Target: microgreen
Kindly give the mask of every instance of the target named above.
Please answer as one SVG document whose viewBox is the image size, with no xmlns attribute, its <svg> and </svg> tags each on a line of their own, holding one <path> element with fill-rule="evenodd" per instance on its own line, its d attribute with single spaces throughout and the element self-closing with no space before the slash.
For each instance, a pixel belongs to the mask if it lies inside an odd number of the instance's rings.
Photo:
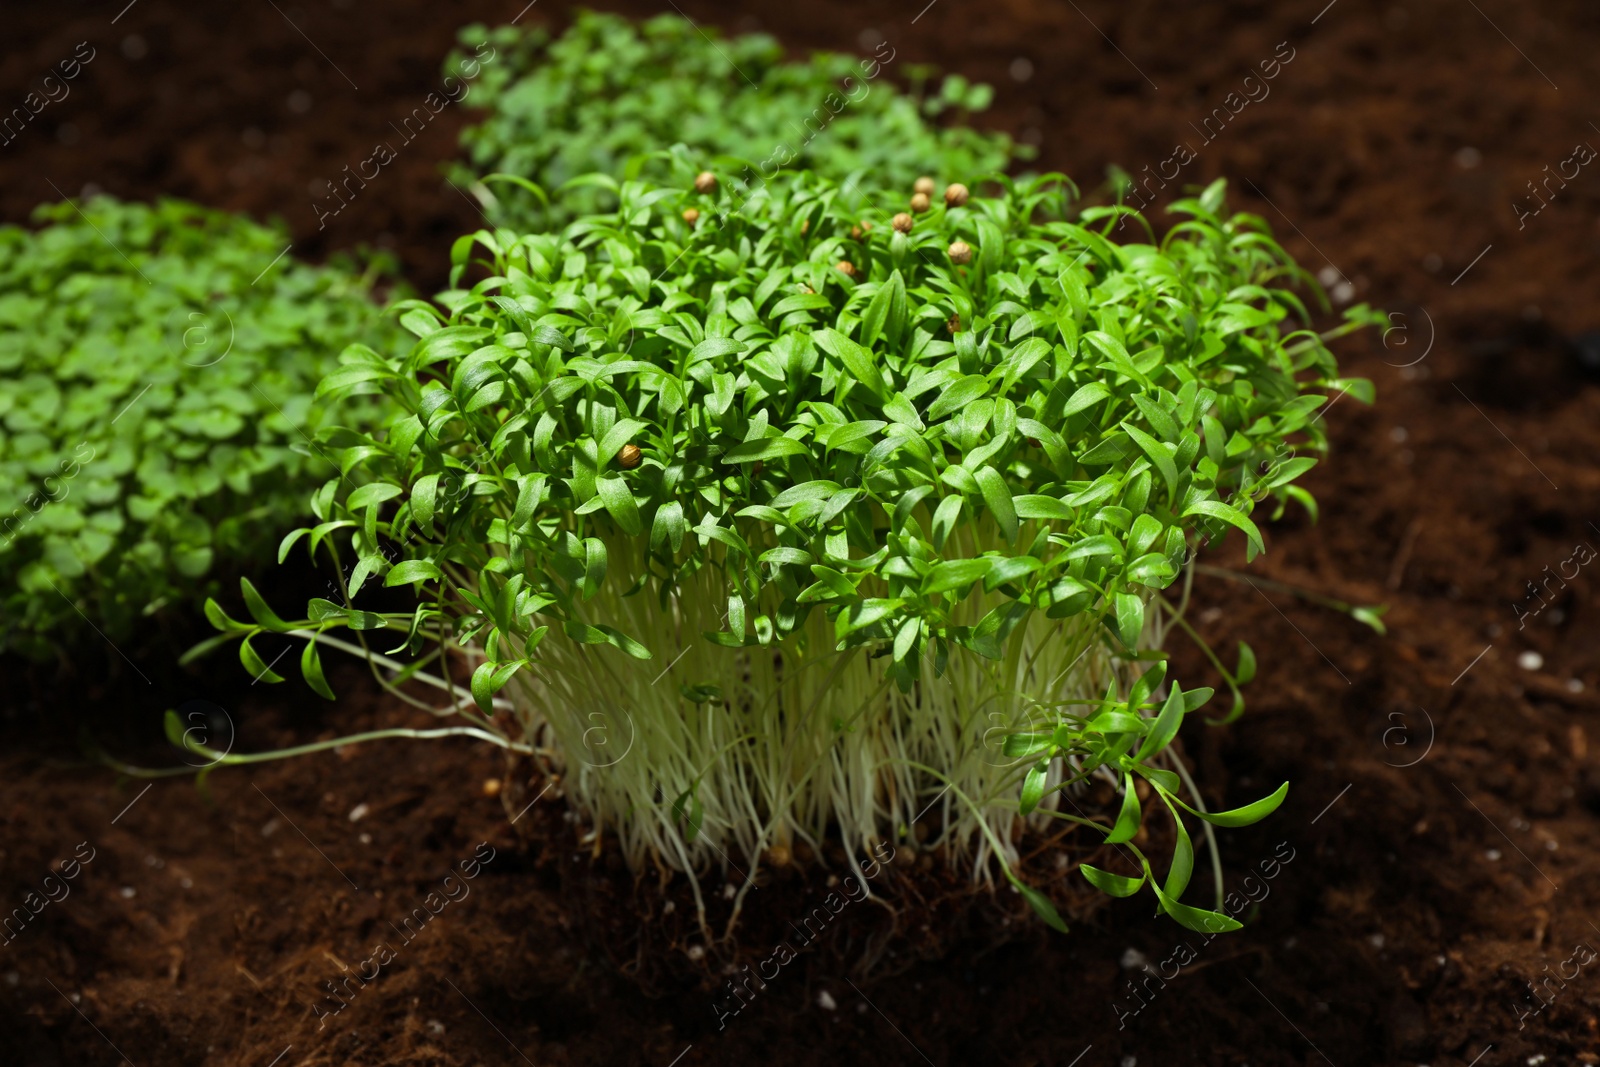
<svg viewBox="0 0 1600 1067">
<path fill-rule="evenodd" d="M 279 230 L 172 200 L 150 206 L 101 199 L 41 207 L 38 231 L 0 227 L 0 373 L 8 382 L 0 397 L 0 572 L 7 577 L 0 645 L 46 655 L 53 633 L 88 619 L 114 640 L 173 598 L 193 599 L 218 557 L 249 558 L 302 514 L 305 493 L 333 469 L 307 450 L 321 413 L 310 394 L 338 350 L 359 336 L 385 347 L 393 333 L 370 298 L 370 280 L 346 266 L 311 268 L 283 255 L 289 239 Z M 367 400 L 346 413 L 346 419 L 370 419 L 376 407 Z"/>
<path fill-rule="evenodd" d="M 673 14 L 636 24 L 615 15 L 581 11 L 569 29 L 553 41 L 542 28 L 466 28 L 460 38 L 469 48 L 491 43 L 498 59 L 485 67 L 466 104 L 488 109 L 487 117 L 461 135 L 470 163 L 456 172 L 464 185 L 486 175 L 514 175 L 547 190 L 593 172 L 638 178 L 644 165 L 637 157 L 682 142 L 709 167 L 717 156 L 744 161 L 722 169 L 735 175 L 748 166 L 768 175 L 779 167 L 810 169 L 839 180 L 859 171 L 878 185 L 907 186 L 923 171 L 974 175 L 1005 168 L 1010 158 L 1029 154 L 999 134 L 933 124 L 934 116 L 964 117 L 989 107 L 992 89 L 953 74 L 924 94 L 932 69 L 907 63 L 888 42 L 863 58 L 819 51 L 803 62 L 783 62 L 783 48 L 771 37 L 758 34 L 721 39 L 713 27 L 699 27 Z M 551 216 L 537 194 L 505 181 L 476 186 L 498 223 L 532 229 L 607 205 L 603 186 L 559 202 Z M 894 87 L 894 79 L 913 83 L 910 96 Z M 661 172 L 645 168 L 642 174 L 660 179 Z"/>
<path fill-rule="evenodd" d="M 1252 513 L 1260 500 L 1285 504 L 1310 463 L 1282 464 L 1283 442 L 1314 455 L 1326 444 L 1318 410 L 1333 394 L 1371 395 L 1368 382 L 1342 378 L 1292 286 L 1315 287 L 1254 215 L 1223 215 L 1221 182 L 1171 208 L 1182 219 L 1159 244 L 1114 244 L 1103 235 L 1125 209 L 1080 207 L 1065 177 L 993 181 L 994 192 L 888 224 L 904 195 L 858 189 L 808 173 L 779 175 L 743 200 L 733 182 L 698 192 L 693 158 L 679 150 L 671 185 L 593 177 L 619 207 L 545 234 L 479 231 L 454 245 L 451 290 L 395 309 L 418 342 L 404 359 L 352 345 L 319 394 L 381 389 L 398 411 L 382 434 L 332 433 L 349 479 L 328 481 L 312 501 L 319 523 L 285 539 L 353 566 L 343 602 L 313 601 L 305 618 L 286 622 L 249 596 L 250 623 L 207 608 L 253 670 L 252 638 L 268 630 L 303 636 L 308 683 L 324 692 L 318 648 L 343 626 L 425 661 L 461 652 L 476 663 L 467 692 L 445 709 L 564 770 L 567 794 L 584 814 L 615 831 L 629 861 L 691 868 L 737 849 L 749 865 L 768 847 L 840 833 L 851 853 L 933 812 L 951 856 L 1015 858 L 1015 817 L 1078 821 L 1137 858 L 1135 877 L 1084 868 L 1085 878 L 1119 896 L 1150 882 L 1162 909 L 1187 926 L 1225 919 L 1180 903 L 1195 860 L 1182 815 L 1238 826 L 1271 812 L 1285 790 L 1233 812 L 1206 815 L 1169 746 L 1211 693 L 1169 684 L 1160 641 L 1173 613 L 1160 601 L 1200 541 L 1238 533 L 1253 558 L 1265 545 Z M 1177 851 L 1161 885 L 1132 841 L 1144 815 L 1134 782 L 1144 779 L 1179 824 Z M 1125 799 L 1111 828 L 1060 809 L 1090 774 L 1112 779 Z M 580 758 L 595 713 L 632 726 L 631 757 L 601 769 Z M 357 605 L 362 589 L 377 583 L 416 589 L 415 611 L 375 613 Z M 983 745 L 999 724 L 1003 752 Z"/>
</svg>

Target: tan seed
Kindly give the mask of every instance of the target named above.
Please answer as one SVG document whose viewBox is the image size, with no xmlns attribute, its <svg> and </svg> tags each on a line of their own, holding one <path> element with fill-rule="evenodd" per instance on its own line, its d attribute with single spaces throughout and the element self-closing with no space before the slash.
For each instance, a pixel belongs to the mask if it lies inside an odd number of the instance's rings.
<svg viewBox="0 0 1600 1067">
<path fill-rule="evenodd" d="M 957 240 L 948 247 L 948 253 L 952 262 L 957 265 L 965 265 L 971 261 L 973 252 L 972 247 L 965 242 Z"/>
<path fill-rule="evenodd" d="M 694 184 L 696 191 L 702 194 L 709 194 L 715 189 L 717 182 L 715 175 L 708 171 L 701 171 L 695 179 Z"/>
<path fill-rule="evenodd" d="M 931 204 L 930 196 L 926 193 L 918 192 L 911 198 L 910 205 L 913 212 L 918 213 L 922 213 L 927 211 Z"/>
<path fill-rule="evenodd" d="M 810 219 L 802 220 L 800 231 L 801 235 L 805 235 L 809 232 L 810 226 Z"/>
<path fill-rule="evenodd" d="M 495 797 L 501 792 L 502 784 L 500 780 L 491 778 L 485 780 L 482 784 L 482 791 L 484 796 L 489 797 Z"/>
<path fill-rule="evenodd" d="M 909 233 L 913 226 L 913 219 L 911 215 L 904 212 L 896 214 L 892 220 L 892 226 L 897 232 L 904 233 Z"/>
<path fill-rule="evenodd" d="M 931 177 L 923 176 L 916 179 L 914 183 L 914 192 L 931 196 L 935 189 L 935 182 Z"/>
<path fill-rule="evenodd" d="M 958 207 L 963 205 L 968 201 L 970 194 L 968 188 L 962 183 L 953 183 L 946 188 L 944 195 L 945 203 L 950 207 Z"/>
<path fill-rule="evenodd" d="M 700 216 L 699 211 L 694 208 L 690 208 L 683 211 L 682 216 L 686 223 L 691 227 L 695 226 Z"/>
<path fill-rule="evenodd" d="M 959 314 L 954 314 L 947 322 L 947 328 L 951 334 L 959 333 L 961 329 L 961 322 Z"/>
<path fill-rule="evenodd" d="M 847 276 L 854 277 L 858 271 L 852 262 L 846 260 L 842 260 L 836 265 L 836 269 Z"/>
<path fill-rule="evenodd" d="M 618 452 L 616 457 L 618 466 L 624 469 L 633 469 L 638 467 L 642 460 L 641 450 L 635 445 L 630 443 L 624 445 Z"/>
</svg>

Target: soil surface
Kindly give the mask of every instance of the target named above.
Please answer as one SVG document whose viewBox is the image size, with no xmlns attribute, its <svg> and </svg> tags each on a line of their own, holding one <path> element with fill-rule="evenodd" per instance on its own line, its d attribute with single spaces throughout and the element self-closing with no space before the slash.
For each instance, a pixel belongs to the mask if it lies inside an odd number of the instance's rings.
<svg viewBox="0 0 1600 1067">
<path fill-rule="evenodd" d="M 920 960 L 915 929 L 891 945 L 903 960 L 859 980 L 843 967 L 881 930 L 882 916 L 845 910 L 826 950 L 803 955 L 725 1027 L 689 968 L 641 982 L 627 945 L 663 952 L 662 897 L 640 897 L 588 852 L 554 796 L 534 805 L 525 841 L 481 784 L 504 770 L 487 746 L 391 742 L 193 779 L 121 782 L 81 760 L 80 732 L 131 758 L 161 759 L 160 710 L 204 698 L 226 708 L 241 752 L 410 719 L 349 669 L 333 678 L 352 698 L 331 712 L 300 692 L 253 687 L 227 661 L 184 672 L 174 663 L 193 622 L 116 652 L 93 642 L 66 651 L 59 671 L 7 665 L 0 778 L 0 902 L 14 908 L 63 860 L 76 876 L 0 950 L 0 1061 L 32 1065 L 588 1064 L 859 1063 L 1487 1065 L 1600 1062 L 1600 634 L 1591 546 L 1600 544 L 1600 346 L 1594 342 L 1600 176 L 1570 162 L 1579 144 L 1600 145 L 1594 66 L 1600 9 L 1576 0 L 1159 4 L 1023 0 L 722 5 L 683 0 L 687 14 L 730 29 L 768 29 L 794 48 L 861 49 L 887 38 L 901 55 L 997 84 L 992 123 L 1039 145 L 1042 163 L 1096 187 L 1110 164 L 1158 176 L 1181 144 L 1196 156 L 1155 200 L 1221 175 L 1337 293 L 1395 311 L 1389 333 L 1341 347 L 1349 371 L 1377 381 L 1376 407 L 1341 401 L 1329 413 L 1334 454 L 1309 477 L 1322 521 L 1293 514 L 1267 528 L 1270 550 L 1251 575 L 1389 608 L 1387 637 L 1267 583 L 1197 578 L 1200 631 L 1220 649 L 1248 639 L 1262 657 L 1244 720 L 1184 737 L 1212 801 L 1232 804 L 1292 780 L 1289 802 L 1262 826 L 1222 834 L 1231 890 L 1255 897 L 1246 929 L 1205 943 L 1135 899 L 1087 914 L 1063 937 L 1027 920 L 1014 895 L 951 912 L 939 959 Z M 510 21 L 516 2 L 192 5 L 118 0 L 7 10 L 0 102 L 8 110 L 84 41 L 95 51 L 69 89 L 0 150 L 0 220 L 22 222 L 36 203 L 93 187 L 130 198 L 173 195 L 286 220 L 304 257 L 367 245 L 393 249 L 418 289 L 442 283 L 449 239 L 479 223 L 473 206 L 439 176 L 466 113 L 447 108 L 351 206 L 320 229 L 311 201 L 432 89 L 459 23 Z M 778 879 L 751 896 L 752 930 L 814 907 L 821 884 Z M 463 867 L 477 875 L 409 942 L 404 918 Z M 335 1015 L 326 985 L 364 966 L 380 940 L 393 954 Z M 1214 683 L 1203 656 L 1178 642 L 1173 675 L 1193 684 Z M 521 16 L 561 26 L 568 6 L 547 0 Z M 1235 545 L 1208 562 L 1243 566 Z"/>
</svg>

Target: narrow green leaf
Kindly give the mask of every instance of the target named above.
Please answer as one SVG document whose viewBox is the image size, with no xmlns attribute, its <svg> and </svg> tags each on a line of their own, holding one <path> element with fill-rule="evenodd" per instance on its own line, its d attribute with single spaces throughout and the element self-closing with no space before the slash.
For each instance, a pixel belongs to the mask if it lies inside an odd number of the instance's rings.
<svg viewBox="0 0 1600 1067">
<path fill-rule="evenodd" d="M 1079 870 L 1090 883 L 1109 895 L 1121 898 L 1132 896 L 1144 885 L 1146 878 L 1141 874 L 1138 878 L 1116 875 L 1099 869 L 1087 864 L 1081 864 Z"/>
<path fill-rule="evenodd" d="M 1045 789 L 1049 762 L 1041 759 L 1025 776 L 1020 795 L 1020 814 L 1025 816 L 1031 814 L 1037 807 Z"/>
<path fill-rule="evenodd" d="M 270 670 L 268 664 L 259 657 L 250 642 L 252 638 L 246 637 L 240 643 L 240 655 L 241 663 L 250 674 L 254 682 L 264 682 L 272 684 L 283 682 L 283 677 Z"/>
<path fill-rule="evenodd" d="M 1181 687 L 1174 683 L 1172 690 L 1150 729 L 1135 758 L 1140 762 L 1145 761 L 1166 747 L 1177 733 L 1182 724 L 1184 713 L 1184 702 Z"/>
<path fill-rule="evenodd" d="M 1003 536 L 1008 544 L 1015 542 L 1018 531 L 1018 519 L 1011 494 L 1003 478 L 994 468 L 985 466 L 979 469 L 975 475 L 987 507 L 999 526 Z"/>
<path fill-rule="evenodd" d="M 1205 813 L 1192 808 L 1174 795 L 1174 800 L 1187 811 L 1206 821 L 1219 826 L 1234 828 L 1251 825 L 1265 818 L 1280 807 L 1288 792 L 1289 783 L 1285 782 L 1274 793 L 1251 804 L 1230 811 Z"/>
<path fill-rule="evenodd" d="M 1034 911 L 1047 925 L 1061 933 L 1066 934 L 1070 932 L 1067 924 L 1063 921 L 1053 903 L 1043 894 L 1012 876 L 1012 883 Z"/>
<path fill-rule="evenodd" d="M 598 479 L 596 483 L 597 492 L 607 511 L 624 533 L 631 537 L 636 536 L 643 532 L 643 523 L 634 497 L 625 478 L 619 475 L 613 474 Z"/>
<path fill-rule="evenodd" d="M 316 641 L 308 639 L 301 657 L 301 670 L 307 685 L 320 696 L 331 701 L 337 699 L 324 676 Z"/>
<path fill-rule="evenodd" d="M 804 444 L 791 438 L 779 436 L 747 441 L 728 450 L 721 458 L 724 463 L 746 463 L 775 460 L 783 457 L 808 454 L 809 450 Z"/>
<path fill-rule="evenodd" d="M 880 400 L 886 400 L 889 394 L 882 375 L 871 352 L 856 342 L 832 329 L 821 329 L 813 332 L 812 337 L 817 345 L 840 361 L 852 377 L 866 387 L 869 392 Z"/>
<path fill-rule="evenodd" d="M 1121 844 L 1131 840 L 1138 832 L 1142 824 L 1142 811 L 1131 774 L 1124 771 L 1124 795 L 1120 811 L 1114 826 L 1104 841 L 1109 844 Z"/>
<path fill-rule="evenodd" d="M 1214 500 L 1201 500 L 1193 503 L 1184 511 L 1184 516 L 1202 515 L 1222 521 L 1243 531 L 1248 539 L 1247 561 L 1264 551 L 1264 543 L 1259 529 L 1249 517 L 1234 507 Z"/>
<path fill-rule="evenodd" d="M 247 608 L 256 622 L 267 629 L 277 632 L 286 632 L 294 627 L 280 618 L 270 607 L 248 578 L 240 577 L 240 585 Z"/>
</svg>

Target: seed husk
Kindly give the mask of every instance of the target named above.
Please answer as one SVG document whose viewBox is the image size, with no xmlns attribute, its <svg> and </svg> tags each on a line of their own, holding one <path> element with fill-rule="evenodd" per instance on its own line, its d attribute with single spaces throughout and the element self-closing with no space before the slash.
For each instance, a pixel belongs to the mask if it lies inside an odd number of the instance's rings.
<svg viewBox="0 0 1600 1067">
<path fill-rule="evenodd" d="M 642 452 L 635 444 L 627 443 L 619 450 L 616 457 L 617 465 L 623 469 L 633 469 L 638 467 L 642 461 Z"/>
<path fill-rule="evenodd" d="M 904 212 L 896 214 L 892 220 L 892 226 L 897 232 L 904 233 L 909 233 L 913 226 L 913 219 L 911 215 Z"/>
<path fill-rule="evenodd" d="M 839 272 L 851 277 L 857 276 L 857 268 L 848 260 L 842 260 L 837 263 L 836 268 Z"/>
<path fill-rule="evenodd" d="M 952 263 L 959 265 L 964 265 L 970 262 L 972 258 L 973 250 L 970 245 L 963 241 L 958 240 L 952 243 L 947 250 Z"/>
<path fill-rule="evenodd" d="M 968 201 L 970 193 L 967 187 L 960 183 L 952 183 L 945 189 L 944 198 L 948 207 L 958 207 L 963 205 Z"/>
<path fill-rule="evenodd" d="M 695 226 L 700 216 L 699 211 L 694 208 L 690 208 L 683 211 L 682 216 L 686 223 L 691 227 Z"/>
<path fill-rule="evenodd" d="M 914 192 L 931 196 L 935 189 L 935 182 L 931 177 L 925 176 L 921 176 L 915 180 L 913 188 Z"/>
<path fill-rule="evenodd" d="M 715 189 L 717 182 L 715 175 L 708 171 L 702 171 L 695 177 L 694 186 L 696 191 L 702 194 L 709 194 Z"/>
<path fill-rule="evenodd" d="M 926 193 L 918 192 L 911 197 L 910 206 L 913 212 L 918 213 L 922 213 L 927 211 L 931 205 L 930 196 Z"/>
</svg>

